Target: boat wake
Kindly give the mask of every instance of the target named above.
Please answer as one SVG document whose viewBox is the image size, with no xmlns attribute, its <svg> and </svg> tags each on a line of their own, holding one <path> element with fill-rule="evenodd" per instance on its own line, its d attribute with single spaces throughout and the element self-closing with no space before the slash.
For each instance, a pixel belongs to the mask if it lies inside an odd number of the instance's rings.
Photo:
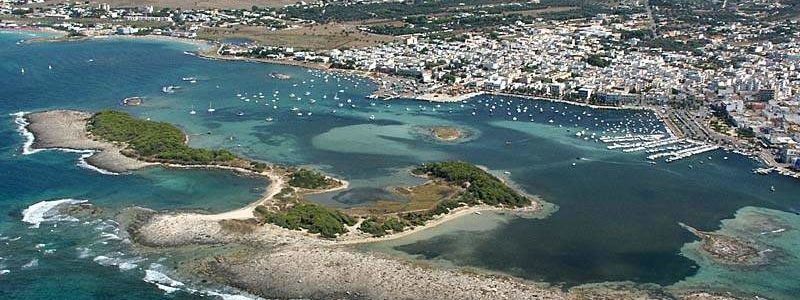
<svg viewBox="0 0 800 300">
<path fill-rule="evenodd" d="M 22 221 L 31 224 L 30 228 L 39 228 L 41 223 L 50 222 L 62 222 L 69 221 L 73 222 L 78 220 L 73 217 L 64 215 L 59 212 L 58 207 L 65 205 L 71 205 L 89 202 L 88 200 L 68 199 L 62 199 L 58 200 L 37 202 L 22 211 L 23 216 Z"/>
</svg>

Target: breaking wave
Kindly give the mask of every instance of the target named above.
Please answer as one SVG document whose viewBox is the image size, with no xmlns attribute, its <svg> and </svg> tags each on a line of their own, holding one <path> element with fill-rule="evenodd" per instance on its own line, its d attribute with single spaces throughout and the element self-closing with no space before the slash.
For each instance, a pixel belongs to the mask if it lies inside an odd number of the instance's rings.
<svg viewBox="0 0 800 300">
<path fill-rule="evenodd" d="M 145 275 L 143 281 L 154 284 L 163 291 L 168 294 L 178 291 L 182 291 L 190 294 L 208 296 L 213 296 L 218 297 L 224 300 L 259 300 L 263 298 L 251 295 L 237 294 L 223 292 L 214 290 L 198 289 L 191 288 L 185 284 L 166 275 L 160 270 L 165 270 L 164 266 L 156 263 L 152 263 L 149 268 L 145 271 Z"/>
<path fill-rule="evenodd" d="M 73 217 L 64 215 L 59 213 L 58 207 L 64 205 L 70 205 L 84 203 L 88 202 L 88 200 L 69 199 L 59 199 L 61 200 L 43 201 L 34 204 L 23 210 L 23 216 L 22 221 L 31 224 L 31 228 L 38 228 L 41 223 L 48 222 L 71 221 L 78 221 Z"/>
<path fill-rule="evenodd" d="M 23 145 L 22 151 L 23 155 L 28 155 L 36 153 L 41 151 L 44 149 L 34 149 L 33 146 L 35 139 L 34 135 L 26 128 L 30 124 L 24 116 L 29 113 L 21 111 L 10 115 L 15 117 L 14 121 L 17 126 L 17 131 L 26 139 Z"/>
</svg>

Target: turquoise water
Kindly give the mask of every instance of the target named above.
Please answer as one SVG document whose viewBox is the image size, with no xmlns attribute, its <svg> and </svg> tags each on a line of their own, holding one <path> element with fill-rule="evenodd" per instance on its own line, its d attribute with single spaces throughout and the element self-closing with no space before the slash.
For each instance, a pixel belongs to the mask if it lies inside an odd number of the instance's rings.
<svg viewBox="0 0 800 300">
<path fill-rule="evenodd" d="M 66 43 L 16 44 L 26 33 L 0 33 L 0 114 L 64 108 L 92 110 L 116 108 L 143 117 L 175 123 L 190 134 L 190 145 L 226 149 L 257 159 L 295 165 L 309 165 L 352 182 L 351 190 L 314 196 L 312 200 L 343 208 L 381 199 L 396 199 L 384 189 L 392 185 L 414 185 L 419 180 L 407 175 L 407 168 L 429 160 L 461 159 L 485 166 L 499 174 L 507 170 L 516 185 L 557 205 L 559 210 L 543 220 L 497 216 L 472 216 L 437 228 L 435 234 L 422 234 L 375 246 L 375 249 L 434 260 L 450 266 L 470 266 L 569 286 L 603 281 L 630 281 L 656 283 L 667 286 L 688 281 L 704 282 L 718 272 L 680 250 L 696 239 L 678 225 L 678 221 L 705 230 L 714 230 L 743 207 L 750 206 L 792 212 L 800 210 L 797 180 L 779 176 L 760 176 L 749 173 L 757 165 L 752 160 L 721 151 L 671 164 L 648 164 L 642 155 L 608 150 L 600 143 L 575 137 L 576 131 L 656 133 L 664 129 L 650 112 L 599 110 L 547 102 L 484 96 L 462 103 L 438 105 L 413 101 L 374 102 L 363 98 L 375 88 L 369 80 L 287 66 L 205 60 L 183 53 L 194 50 L 190 45 L 162 41 L 111 39 Z M 19 299 L 41 298 L 55 291 L 49 276 L 66 276 L 77 298 L 131 297 L 135 298 L 162 297 L 163 292 L 142 281 L 146 269 L 159 269 L 157 258 L 127 258 L 125 242 L 96 243 L 104 231 L 80 230 L 94 225 L 63 221 L 52 233 L 50 225 L 34 230 L 21 221 L 21 210 L 40 201 L 66 198 L 85 199 L 109 211 L 133 205 L 162 209 L 182 208 L 221 211 L 244 205 L 256 199 L 267 182 L 222 172 L 151 169 L 124 176 L 107 176 L 74 166 L 78 155 L 49 151 L 24 156 L 19 153 L 23 141 L 10 117 L 0 124 L 3 172 L 0 176 L 0 237 L 23 237 L 0 247 L 0 267 L 11 272 L 0 276 L 0 292 L 10 291 Z M 426 126 L 458 126 L 471 134 L 468 139 L 453 143 L 437 142 L 424 135 Z M 135 267 L 122 271 L 118 265 L 95 263 L 96 256 L 118 252 L 119 261 L 137 261 Z M 122 107 L 118 102 L 133 95 L 146 98 L 143 107 Z M 269 78 L 271 71 L 291 75 L 289 81 Z M 172 93 L 161 93 L 162 86 L 181 86 Z M 787 287 L 775 298 L 791 298 Z M 22 268 L 36 257 L 39 267 Z M 769 271 L 753 280 L 770 280 Z M 80 255 L 81 249 L 91 247 L 91 255 Z M 171 297 L 198 297 L 178 292 Z M 42 249 L 56 249 L 55 254 L 44 254 Z M 135 289 L 147 292 L 137 296 L 129 291 Z M 108 280 L 84 280 L 92 275 Z M 196 82 L 183 81 L 184 77 L 196 77 Z"/>
</svg>

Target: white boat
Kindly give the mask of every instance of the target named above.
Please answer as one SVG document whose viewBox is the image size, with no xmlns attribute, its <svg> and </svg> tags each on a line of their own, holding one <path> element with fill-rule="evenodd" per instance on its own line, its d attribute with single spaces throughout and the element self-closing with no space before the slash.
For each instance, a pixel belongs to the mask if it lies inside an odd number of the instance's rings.
<svg viewBox="0 0 800 300">
<path fill-rule="evenodd" d="M 376 119 L 375 118 L 375 116 L 374 115 L 370 115 L 369 119 L 372 120 Z"/>
<path fill-rule="evenodd" d="M 23 68 L 21 68 L 21 74 L 25 74 L 25 69 Z"/>
<path fill-rule="evenodd" d="M 189 113 L 191 115 L 195 115 L 196 113 L 196 112 L 193 105 L 192 104 L 192 108 Z"/>
<path fill-rule="evenodd" d="M 216 111 L 216 109 L 212 107 L 211 103 L 209 103 L 209 108 L 207 110 L 208 113 L 212 113 Z"/>
<path fill-rule="evenodd" d="M 241 111 L 237 113 L 237 116 L 244 116 L 244 112 L 241 112 Z"/>
<path fill-rule="evenodd" d="M 267 117 L 265 120 L 268 122 L 272 122 L 274 119 L 271 117 Z"/>
</svg>

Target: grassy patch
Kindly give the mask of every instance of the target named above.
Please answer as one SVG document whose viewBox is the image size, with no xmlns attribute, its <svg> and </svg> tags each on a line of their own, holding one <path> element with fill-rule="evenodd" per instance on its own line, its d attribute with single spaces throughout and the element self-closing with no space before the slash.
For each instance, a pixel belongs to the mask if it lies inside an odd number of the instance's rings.
<svg viewBox="0 0 800 300">
<path fill-rule="evenodd" d="M 417 169 L 417 172 L 424 173 L 439 178 L 443 179 L 451 183 L 466 187 L 466 192 L 462 200 L 468 202 L 477 201 L 489 205 L 502 205 L 514 207 L 519 207 L 530 205 L 531 200 L 520 194 L 492 175 L 474 165 L 461 161 L 446 161 L 448 162 L 427 163 Z"/>
</svg>

